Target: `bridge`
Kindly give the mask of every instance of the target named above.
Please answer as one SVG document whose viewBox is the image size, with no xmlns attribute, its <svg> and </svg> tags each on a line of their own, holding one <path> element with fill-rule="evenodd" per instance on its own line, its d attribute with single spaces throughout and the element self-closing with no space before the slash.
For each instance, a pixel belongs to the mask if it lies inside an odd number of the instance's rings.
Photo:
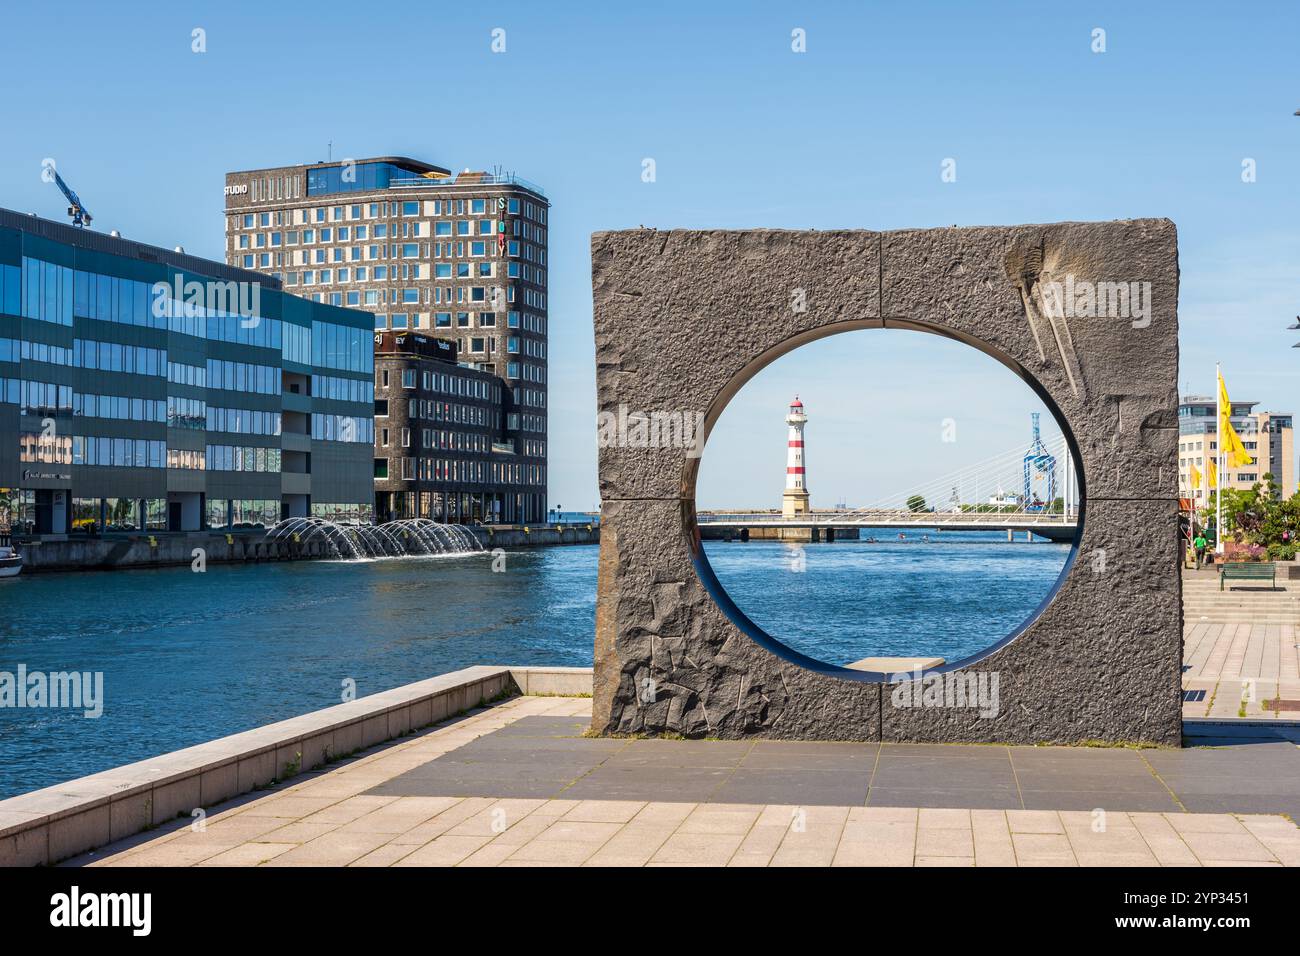
<svg viewBox="0 0 1300 956">
<path fill-rule="evenodd" d="M 702 535 L 709 538 L 781 538 L 795 540 L 832 540 L 836 537 L 861 537 L 863 529 L 881 529 L 903 533 L 931 531 L 1007 531 L 1009 541 L 1019 532 L 1059 541 L 1073 540 L 1078 522 L 1078 489 L 1069 449 L 1063 435 L 1040 442 L 1036 439 L 1028 454 L 1022 448 L 1004 452 L 936 479 L 855 508 L 817 509 L 791 516 L 777 511 L 702 511 L 697 515 Z"/>
</svg>

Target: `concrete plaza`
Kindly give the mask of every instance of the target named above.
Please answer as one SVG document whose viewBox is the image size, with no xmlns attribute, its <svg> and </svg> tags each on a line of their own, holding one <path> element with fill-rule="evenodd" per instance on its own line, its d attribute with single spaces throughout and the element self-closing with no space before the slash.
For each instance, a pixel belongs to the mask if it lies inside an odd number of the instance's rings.
<svg viewBox="0 0 1300 956">
<path fill-rule="evenodd" d="M 1184 634 L 1183 688 L 1194 693 L 1184 695 L 1184 718 L 1209 718 L 1300 719 L 1300 652 L 1297 647 L 1297 636 L 1300 632 L 1300 579 L 1290 579 L 1288 565 L 1278 564 L 1279 575 L 1273 588 L 1266 582 L 1231 582 L 1221 591 L 1218 570 L 1213 567 L 1183 572 Z"/>
<path fill-rule="evenodd" d="M 1300 865 L 1300 830 L 1281 813 L 1300 813 L 1300 752 L 1287 743 L 1167 750 L 594 739 L 580 736 L 591 711 L 586 698 L 516 697 L 210 810 L 199 825 L 186 818 L 70 860 L 65 865 L 124 866 L 716 865 L 1069 866 Z"/>
</svg>

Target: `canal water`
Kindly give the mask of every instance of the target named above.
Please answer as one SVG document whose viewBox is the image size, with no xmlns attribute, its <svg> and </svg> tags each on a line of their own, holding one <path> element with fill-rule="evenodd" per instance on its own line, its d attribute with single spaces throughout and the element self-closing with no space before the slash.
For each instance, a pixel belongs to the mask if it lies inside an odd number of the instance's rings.
<svg viewBox="0 0 1300 956">
<path fill-rule="evenodd" d="M 211 566 L 201 575 L 187 568 L 22 576 L 0 582 L 0 672 L 103 672 L 103 716 L 86 719 L 79 710 L 0 707 L 0 798 L 237 732 L 340 702 L 347 681 L 362 696 L 476 663 L 590 665 L 592 657 L 597 546 L 567 546 L 514 551 L 495 572 L 491 554 L 370 561 Z M 985 646 L 1027 618 L 1055 583 L 1069 550 L 1065 545 L 1009 543 L 995 534 L 945 534 L 923 541 L 842 542 L 794 547 L 773 542 L 709 543 L 706 550 L 719 578 L 742 609 L 780 640 L 822 660 L 842 664 L 868 655 L 935 654 L 955 660 Z"/>
</svg>

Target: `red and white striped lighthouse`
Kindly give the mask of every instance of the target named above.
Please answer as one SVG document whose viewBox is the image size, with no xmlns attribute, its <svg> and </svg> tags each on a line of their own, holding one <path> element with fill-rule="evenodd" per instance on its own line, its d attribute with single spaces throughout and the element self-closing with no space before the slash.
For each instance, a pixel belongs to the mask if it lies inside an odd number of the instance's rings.
<svg viewBox="0 0 1300 956">
<path fill-rule="evenodd" d="M 788 517 L 806 513 L 810 510 L 804 454 L 804 426 L 807 420 L 802 403 L 797 395 L 790 406 L 785 420 L 789 427 L 788 437 L 787 470 L 785 489 L 783 495 L 783 516 Z"/>
</svg>

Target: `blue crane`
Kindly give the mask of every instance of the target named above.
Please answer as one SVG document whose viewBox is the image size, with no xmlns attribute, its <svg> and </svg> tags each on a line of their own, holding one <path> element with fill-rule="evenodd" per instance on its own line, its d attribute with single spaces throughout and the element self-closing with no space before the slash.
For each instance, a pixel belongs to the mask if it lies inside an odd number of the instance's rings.
<svg viewBox="0 0 1300 956">
<path fill-rule="evenodd" d="M 83 228 L 91 223 L 93 217 L 85 208 L 78 196 L 66 183 L 51 162 L 49 168 L 53 175 L 55 183 L 69 202 L 68 214 L 72 220 L 72 225 L 78 228 Z"/>
<path fill-rule="evenodd" d="M 1032 418 L 1033 441 L 1023 460 L 1024 507 L 1028 511 L 1038 512 L 1050 508 L 1056 497 L 1056 458 L 1047 451 L 1040 438 L 1040 413 L 1034 411 Z M 1047 495 L 1046 502 L 1035 495 L 1032 487 L 1034 477 L 1045 474 L 1047 481 Z"/>
</svg>

